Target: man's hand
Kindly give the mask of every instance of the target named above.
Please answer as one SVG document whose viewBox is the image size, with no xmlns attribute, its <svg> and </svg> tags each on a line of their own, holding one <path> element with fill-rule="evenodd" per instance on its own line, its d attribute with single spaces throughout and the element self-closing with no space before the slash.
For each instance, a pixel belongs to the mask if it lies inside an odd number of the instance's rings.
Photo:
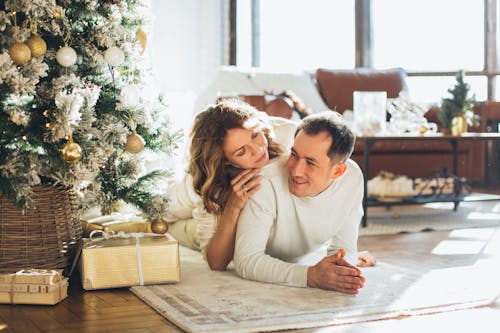
<svg viewBox="0 0 500 333">
<path fill-rule="evenodd" d="M 361 275 L 361 271 L 356 267 L 350 264 L 344 259 L 345 253 L 345 249 L 340 249 L 336 254 L 325 257 L 315 265 L 308 268 L 307 277 L 307 286 L 328 290 L 334 290 L 348 294 L 357 294 L 359 289 L 364 286 L 365 278 Z"/>
</svg>

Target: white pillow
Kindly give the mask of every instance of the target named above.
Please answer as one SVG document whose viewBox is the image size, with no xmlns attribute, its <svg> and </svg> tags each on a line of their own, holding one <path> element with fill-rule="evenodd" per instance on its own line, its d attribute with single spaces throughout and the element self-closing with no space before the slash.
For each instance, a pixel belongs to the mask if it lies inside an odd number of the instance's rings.
<svg viewBox="0 0 500 333">
<path fill-rule="evenodd" d="M 206 87 L 199 96 L 195 104 L 194 114 L 196 114 L 206 109 L 207 106 L 214 103 L 218 97 L 231 96 L 236 96 L 240 94 L 262 93 L 263 89 L 270 89 L 279 91 L 286 90 L 290 90 L 296 94 L 312 112 L 327 110 L 328 108 L 323 101 L 313 80 L 313 75 L 304 71 L 298 72 L 275 72 L 257 68 L 241 68 L 233 66 L 221 66 L 213 82 Z"/>
</svg>

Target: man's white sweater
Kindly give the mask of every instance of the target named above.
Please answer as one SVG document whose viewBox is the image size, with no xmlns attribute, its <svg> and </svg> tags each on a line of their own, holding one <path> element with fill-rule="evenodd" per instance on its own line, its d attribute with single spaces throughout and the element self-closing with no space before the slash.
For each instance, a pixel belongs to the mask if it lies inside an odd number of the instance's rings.
<svg viewBox="0 0 500 333">
<path fill-rule="evenodd" d="M 363 213 L 362 205 L 363 191 L 363 175 L 357 164 L 348 159 L 346 172 L 338 178 L 324 191 L 313 197 L 296 197 L 289 192 L 288 183 L 288 173 L 286 169 L 286 158 L 281 158 L 281 163 L 274 163 L 268 168 L 279 168 L 275 171 L 266 170 L 271 176 L 261 181 L 262 187 L 247 203 L 240 216 L 237 229 L 234 259 L 236 271 L 242 277 L 253 280 L 299 287 L 307 287 L 307 269 L 328 254 L 333 254 L 343 247 L 346 251 L 346 260 L 355 266 L 357 258 L 357 245 L 359 224 Z"/>
</svg>

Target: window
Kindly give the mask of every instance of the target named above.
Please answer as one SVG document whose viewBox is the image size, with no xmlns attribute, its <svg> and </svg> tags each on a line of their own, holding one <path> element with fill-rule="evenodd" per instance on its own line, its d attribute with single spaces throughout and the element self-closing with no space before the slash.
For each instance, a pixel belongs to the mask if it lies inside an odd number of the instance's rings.
<svg viewBox="0 0 500 333">
<path fill-rule="evenodd" d="M 257 15 L 260 22 L 258 31 L 260 35 L 254 41 L 260 50 L 259 57 L 260 57 L 259 66 L 276 70 L 313 70 L 319 67 L 336 68 L 354 68 L 355 46 L 354 0 L 264 0 L 257 1 L 259 8 Z M 248 55 L 251 27 L 252 0 L 240 0 L 237 5 L 238 11 L 237 18 L 238 28 L 241 24 L 247 28 L 237 30 L 238 50 L 238 65 L 251 66 L 251 60 L 239 53 L 242 52 Z"/>
<path fill-rule="evenodd" d="M 484 67 L 484 10 L 482 1 L 430 0 L 407 1 L 395 0 L 374 0 L 372 4 L 373 12 L 373 64 L 375 68 L 402 67 L 409 71 L 455 71 L 461 69 L 468 71 L 481 71 Z"/>
<path fill-rule="evenodd" d="M 403 67 L 409 75 L 407 82 L 412 99 L 419 102 L 439 103 L 442 97 L 447 96 L 447 89 L 454 85 L 456 72 L 462 69 L 466 72 L 465 81 L 471 85 L 471 92 L 475 94 L 478 101 L 494 98 L 500 94 L 500 87 L 496 87 L 496 75 L 500 75 L 497 65 L 497 27 L 497 0 L 467 0 L 463 1 L 449 0 L 419 0 L 412 1 L 390 0 L 236 0 L 238 6 L 245 4 L 247 8 L 238 13 L 237 22 L 245 22 L 253 28 L 237 34 L 238 43 L 246 38 L 255 55 L 248 58 L 248 48 L 238 46 L 238 51 L 247 54 L 245 62 L 238 61 L 238 65 L 253 66 L 287 70 L 314 70 L 320 67 L 338 69 L 360 67 L 384 68 Z"/>
</svg>

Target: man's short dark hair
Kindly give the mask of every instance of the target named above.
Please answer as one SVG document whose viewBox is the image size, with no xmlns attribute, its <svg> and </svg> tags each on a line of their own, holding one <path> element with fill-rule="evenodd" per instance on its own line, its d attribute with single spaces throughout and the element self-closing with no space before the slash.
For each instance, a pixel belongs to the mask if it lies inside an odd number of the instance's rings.
<svg viewBox="0 0 500 333">
<path fill-rule="evenodd" d="M 333 138 L 332 143 L 328 150 L 327 155 L 332 162 L 345 162 L 351 155 L 354 148 L 355 138 L 354 134 L 345 123 L 339 113 L 335 111 L 325 111 L 313 114 L 312 114 L 304 118 L 303 120 L 296 130 L 295 137 L 302 129 L 306 135 L 316 135 L 322 132 L 328 133 Z"/>
</svg>

